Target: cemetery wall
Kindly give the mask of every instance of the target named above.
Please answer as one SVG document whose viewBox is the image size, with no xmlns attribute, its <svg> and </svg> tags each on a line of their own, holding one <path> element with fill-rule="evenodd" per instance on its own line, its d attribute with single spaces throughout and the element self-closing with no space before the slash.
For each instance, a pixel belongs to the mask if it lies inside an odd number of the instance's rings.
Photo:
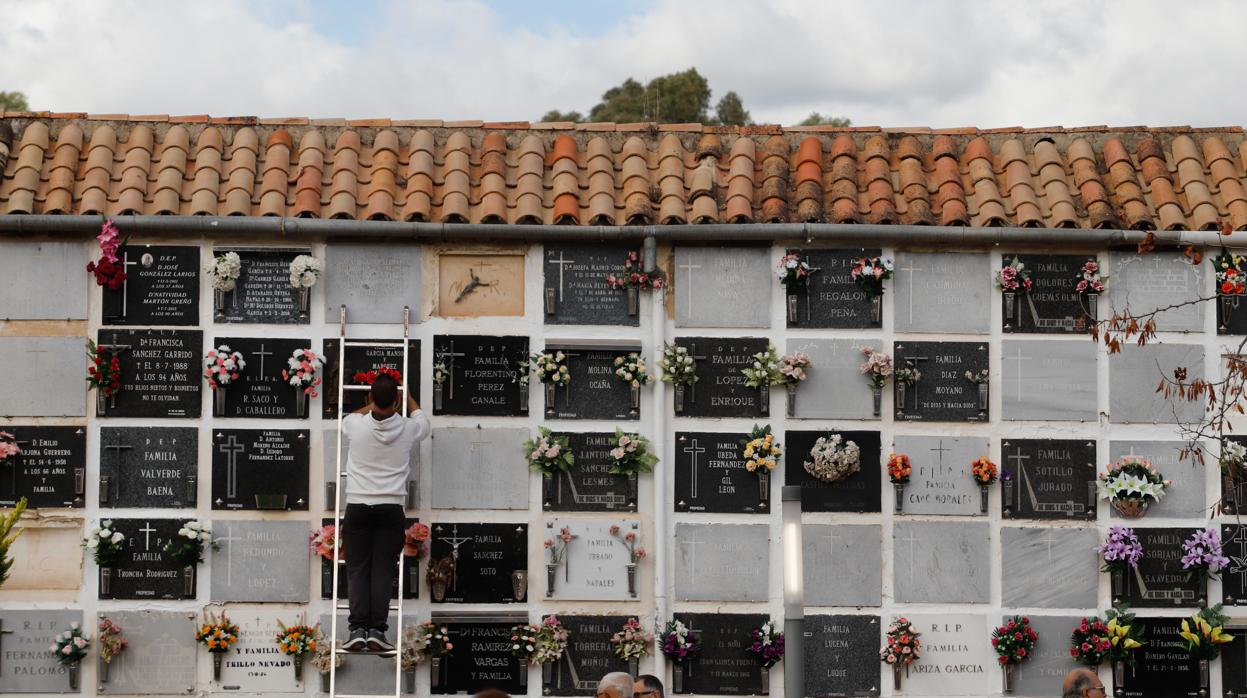
<svg viewBox="0 0 1247 698">
<path fill-rule="evenodd" d="M 129 242 L 194 248 L 172 268 L 197 270 L 226 247 L 275 275 L 294 253 L 308 252 L 327 261 L 303 319 L 296 299 L 272 284 L 215 315 L 213 289 L 202 279 L 172 273 L 144 293 L 193 298 L 191 305 L 154 308 L 127 294 L 126 321 L 81 270 L 96 251 L 93 244 L 0 240 L 0 365 L 0 428 L 56 441 L 49 451 L 71 453 L 65 472 L 41 476 L 9 471 L 8 498 L 28 490 L 41 504 L 16 547 L 15 575 L 0 592 L 0 621 L 19 633 L 0 637 L 0 685 L 4 692 L 59 693 L 69 688 L 35 653 L 54 627 L 106 613 L 126 627 L 132 648 L 104 685 L 91 661 L 82 670 L 85 693 L 317 692 L 315 676 L 296 686 L 287 667 L 238 669 L 214 683 L 206 653 L 194 649 L 191 626 L 203 608 L 221 603 L 258 636 L 277 619 L 328 620 L 320 559 L 308 554 L 307 537 L 332 511 L 336 396 L 311 399 L 304 417 L 281 384 L 232 392 L 224 417 L 213 417 L 213 397 L 194 374 L 204 350 L 226 342 L 247 353 L 253 371 L 303 345 L 329 354 L 344 302 L 351 337 L 400 340 L 402 305 L 412 308 L 410 375 L 418 375 L 420 403 L 432 414 L 434 438 L 421 444 L 412 517 L 435 527 L 433 555 L 446 555 L 465 533 L 490 550 L 483 560 L 463 557 L 462 588 L 433 604 L 420 563 L 418 597 L 404 602 L 411 619 L 479 613 L 502 625 L 555 613 L 600 636 L 634 615 L 651 627 L 661 607 L 690 622 L 712 644 L 766 618 L 783 620 L 780 485 L 804 486 L 809 695 L 898 695 L 877 660 L 882 626 L 898 615 L 913 617 L 930 648 L 922 671 L 910 673 L 903 695 L 993 695 L 1002 689 L 987 635 L 1004 614 L 1029 613 L 1043 636 L 1042 654 L 1024 667 L 1018 695 L 1055 695 L 1069 664 L 1066 637 L 1078 618 L 1110 605 L 1110 582 L 1091 549 L 1119 519 L 1085 494 L 1087 475 L 1123 453 L 1146 454 L 1178 484 L 1138 526 L 1180 530 L 1235 521 L 1211 514 L 1222 488 L 1217 471 L 1177 460 L 1180 434 L 1171 409 L 1154 395 L 1157 362 L 1213 377 L 1234 338 L 1219 333 L 1215 303 L 1161 316 L 1158 345 L 1110 357 L 1076 326 L 1081 311 L 1056 289 L 1008 327 L 991 277 L 1010 250 L 939 252 L 884 248 L 898 268 L 874 321 L 870 302 L 843 282 L 849 258 L 877 251 L 808 251 L 815 265 L 842 279 L 801 299 L 794 324 L 773 271 L 784 247 L 663 247 L 659 251 L 671 285 L 665 297 L 642 294 L 638 317 L 628 316 L 622 294 L 601 289 L 602 270 L 618 267 L 627 248 L 596 244 L 496 247 L 312 244 L 267 255 L 260 240 L 144 241 Z M 480 403 L 443 385 L 443 410 L 434 410 L 434 359 L 462 354 L 486 367 L 552 345 L 585 357 L 640 349 L 655 373 L 662 340 L 685 345 L 705 369 L 681 417 L 674 414 L 671 386 L 643 388 L 636 416 L 616 391 L 581 392 L 597 373 L 576 377 L 550 417 L 536 381 L 522 403 L 517 384 L 464 375 L 500 397 Z M 103 593 L 96 565 L 77 548 L 84 525 L 110 518 L 139 538 L 164 536 L 189 517 L 209 520 L 232 547 L 209 556 L 188 595 L 174 567 L 143 566 L 178 583 L 114 579 Z M 633 510 L 626 483 L 604 477 L 557 483 L 552 493 L 525 466 L 521 443 L 541 426 L 574 434 L 638 431 L 660 448 L 657 470 L 639 479 Z M 1145 257 L 1101 251 L 1112 291 L 1099 300 L 1099 314 L 1214 294 L 1212 276 L 1171 252 Z M 587 541 L 608 541 L 611 523 L 638 531 L 650 554 L 640 565 L 635 600 L 623 590 L 617 550 L 606 571 L 583 570 L 580 551 L 549 591 L 542 540 L 565 525 Z M 779 387 L 762 415 L 758 394 L 735 381 L 742 360 L 769 342 L 782 352 L 806 351 L 815 363 L 790 417 Z M 149 367 L 127 366 L 127 387 L 101 417 L 81 384 L 83 344 L 87 337 L 141 352 Z M 902 406 L 889 386 L 876 418 L 860 364 L 860 345 L 912 358 L 932 377 Z M 820 485 L 800 465 L 817 436 L 835 432 L 862 446 L 862 472 L 841 486 Z M 728 650 L 716 649 L 686 680 L 698 695 L 758 693 L 763 679 Z M 768 424 L 787 450 L 764 498 L 732 450 L 755 424 Z M 1015 500 L 993 485 L 985 513 L 967 470 L 981 454 L 1017 472 Z M 909 454 L 915 469 L 900 513 L 883 465 L 892 451 Z M 368 658 L 352 658 L 343 690 L 384 693 L 389 689 Z M 1194 598 L 1136 603 L 1140 616 L 1172 619 L 1192 612 Z M 1087 257 L 1052 251 L 1044 283 L 1054 285 Z M 1241 571 L 1206 588 L 1209 599 L 1247 599 Z M 962 371 L 985 369 L 991 374 L 985 411 Z M 137 476 L 124 460 L 140 450 L 160 466 L 152 475 Z M 589 695 L 562 666 L 557 694 Z M 1160 694 L 1143 671 L 1128 684 L 1137 696 Z M 528 570 L 524 600 L 517 600 L 512 569 Z M 1031 459 L 1061 466 L 1021 479 Z M 586 463 L 601 437 L 577 436 Z M 576 668 L 599 673 L 616 667 L 603 657 Z M 557 260 L 593 260 L 565 270 L 561 298 Z M 785 695 L 779 667 L 767 679 L 772 694 Z M 428 669 L 421 668 L 416 693 L 432 691 Z M 527 694 L 540 695 L 540 672 L 531 671 Z M 1190 677 L 1164 668 L 1161 656 L 1146 671 Z M 664 666 L 653 656 L 640 662 L 644 673 Z M 1231 686 L 1214 670 L 1212 693 Z M 485 285 L 460 297 L 473 274 Z M 554 291 L 556 311 L 546 314 L 547 288 Z"/>
</svg>

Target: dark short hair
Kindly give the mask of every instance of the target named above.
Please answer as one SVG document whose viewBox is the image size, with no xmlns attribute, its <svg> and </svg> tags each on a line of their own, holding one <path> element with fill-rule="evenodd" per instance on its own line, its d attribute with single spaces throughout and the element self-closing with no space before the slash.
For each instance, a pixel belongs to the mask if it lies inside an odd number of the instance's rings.
<svg viewBox="0 0 1247 698">
<path fill-rule="evenodd" d="M 1080 672 L 1074 679 L 1070 687 L 1063 692 L 1063 698 L 1082 698 L 1084 690 L 1094 687 L 1094 675 L 1084 672 Z"/>
<path fill-rule="evenodd" d="M 663 684 L 659 678 L 653 675 L 645 674 L 637 676 L 635 680 L 643 685 L 646 690 L 653 690 L 658 692 L 658 698 L 665 698 L 665 693 Z"/>
<path fill-rule="evenodd" d="M 380 407 L 384 409 L 388 409 L 395 405 L 398 394 L 398 385 L 396 380 L 392 377 L 385 374 L 381 374 L 376 378 L 371 387 L 371 396 L 374 406 Z"/>
</svg>

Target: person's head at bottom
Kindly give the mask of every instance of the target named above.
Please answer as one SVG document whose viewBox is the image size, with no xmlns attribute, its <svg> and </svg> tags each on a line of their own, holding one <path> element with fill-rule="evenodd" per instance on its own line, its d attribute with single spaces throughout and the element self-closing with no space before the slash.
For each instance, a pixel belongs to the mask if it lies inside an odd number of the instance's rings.
<svg viewBox="0 0 1247 698">
<path fill-rule="evenodd" d="M 509 694 L 499 689 L 485 689 L 475 694 L 475 698 L 511 698 Z"/>
<path fill-rule="evenodd" d="M 598 683 L 594 698 L 634 698 L 633 679 L 629 674 L 621 672 L 611 672 L 602 677 Z"/>
<path fill-rule="evenodd" d="M 1108 695 L 1105 687 L 1095 672 L 1084 668 L 1072 670 L 1065 678 L 1062 688 L 1062 698 L 1103 698 Z"/>
<path fill-rule="evenodd" d="M 398 383 L 391 375 L 381 374 L 375 380 L 370 389 L 371 410 L 374 418 L 382 420 L 394 415 L 398 408 Z"/>
<path fill-rule="evenodd" d="M 646 674 L 637 676 L 634 685 L 634 694 L 635 698 L 665 698 L 664 688 L 660 679 L 653 675 Z"/>
</svg>

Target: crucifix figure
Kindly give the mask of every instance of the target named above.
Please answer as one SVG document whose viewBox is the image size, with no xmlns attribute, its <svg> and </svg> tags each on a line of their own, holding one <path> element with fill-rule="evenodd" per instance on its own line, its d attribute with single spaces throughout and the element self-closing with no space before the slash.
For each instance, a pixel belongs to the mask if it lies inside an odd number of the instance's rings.
<svg viewBox="0 0 1247 698">
<path fill-rule="evenodd" d="M 687 315 L 691 318 L 693 314 L 693 296 L 692 292 L 693 286 L 693 270 L 702 268 L 702 265 L 694 265 L 690 259 L 683 264 L 679 265 L 679 269 L 687 270 L 687 281 L 685 289 L 686 302 L 687 306 Z"/>
<path fill-rule="evenodd" d="M 907 279 L 908 289 L 909 323 L 913 324 L 913 308 L 914 288 L 916 285 L 916 281 L 913 277 L 913 272 L 923 271 L 923 268 L 916 268 L 912 266 L 914 260 L 909 260 L 909 267 L 898 267 L 896 271 L 903 271 L 912 275 Z"/>
<path fill-rule="evenodd" d="M 237 456 L 246 451 L 246 446 L 238 441 L 234 434 L 230 434 L 225 442 L 218 445 L 218 451 L 227 457 L 227 488 L 226 496 L 232 498 L 237 497 Z"/>
<path fill-rule="evenodd" d="M 691 440 L 690 445 L 684 448 L 682 452 L 690 454 L 690 466 L 691 484 L 690 499 L 698 499 L 698 480 L 697 476 L 698 470 L 698 455 L 707 451 L 704 447 L 699 446 L 698 440 L 695 438 Z"/>
<path fill-rule="evenodd" d="M 272 380 L 271 378 L 266 376 L 265 371 L 265 360 L 267 356 L 273 355 L 273 351 L 266 351 L 264 343 L 261 343 L 259 350 L 253 352 L 255 355 L 260 357 L 260 367 L 259 376 L 261 381 Z"/>
<path fill-rule="evenodd" d="M 137 530 L 145 534 L 145 551 L 150 551 L 150 534 L 157 530 L 152 527 L 149 521 L 145 523 L 145 527 Z"/>
<path fill-rule="evenodd" d="M 226 586 L 232 586 L 232 541 L 239 541 L 245 539 L 240 536 L 234 536 L 232 530 L 232 524 L 226 523 L 226 530 L 227 535 L 216 539 L 217 541 L 225 544 L 226 554 L 227 579 Z"/>
<path fill-rule="evenodd" d="M 819 267 L 813 267 L 810 263 L 809 255 L 806 255 L 803 260 L 808 268 L 808 274 L 811 278 L 807 279 L 807 291 L 806 295 L 807 317 L 810 317 L 812 313 L 811 304 L 811 298 L 813 294 L 809 288 L 814 274 L 815 273 L 823 269 Z"/>
<path fill-rule="evenodd" d="M 564 274 L 566 265 L 574 264 L 576 260 L 566 260 L 564 257 L 564 252 L 560 249 L 558 261 L 550 258 L 549 263 L 559 266 L 559 272 L 558 302 L 563 303 L 564 285 Z"/>
<path fill-rule="evenodd" d="M 1004 357 L 1005 360 L 1016 362 L 1016 374 L 1015 378 L 1016 384 L 1017 400 L 1021 401 L 1023 396 L 1022 387 L 1023 381 L 1022 370 L 1023 362 L 1028 361 L 1034 357 L 1023 356 L 1020 345 L 1017 348 L 1016 355 Z"/>
<path fill-rule="evenodd" d="M 449 399 L 454 400 L 455 374 L 455 370 L 456 357 L 464 357 L 467 355 L 463 352 L 456 352 L 454 348 L 454 341 L 449 339 L 449 346 L 448 350 L 442 351 L 440 355 L 447 358 L 446 367 L 448 375 L 449 391 L 448 390 Z"/>
<path fill-rule="evenodd" d="M 451 586 L 451 590 L 457 590 L 457 565 L 459 558 L 459 547 L 463 544 L 472 540 L 472 536 L 459 537 L 457 531 L 457 523 L 452 526 L 452 536 L 443 536 L 442 540 L 452 546 L 452 563 L 453 569 L 452 573 Z"/>
</svg>

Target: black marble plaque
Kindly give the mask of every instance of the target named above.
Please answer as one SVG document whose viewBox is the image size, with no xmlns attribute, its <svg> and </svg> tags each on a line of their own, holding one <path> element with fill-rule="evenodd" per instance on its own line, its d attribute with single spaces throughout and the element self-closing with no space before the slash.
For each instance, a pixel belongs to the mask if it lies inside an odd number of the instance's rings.
<svg viewBox="0 0 1247 698">
<path fill-rule="evenodd" d="M 802 489 L 802 510 L 806 512 L 853 512 L 864 513 L 881 511 L 881 441 L 879 432 L 869 431 L 789 431 L 783 434 L 785 485 L 799 485 Z M 861 451 L 861 466 L 858 472 L 836 483 L 825 483 L 811 476 L 804 468 L 805 461 L 810 460 L 810 452 L 819 437 L 829 437 L 836 432 L 844 438 L 857 444 Z"/>
<path fill-rule="evenodd" d="M 202 375 L 203 333 L 198 330 L 98 330 L 97 343 L 105 354 L 118 356 L 121 364 L 122 388 L 111 402 L 104 416 L 143 418 L 198 418 L 201 414 L 201 403 L 204 380 Z"/>
<path fill-rule="evenodd" d="M 1219 293 L 1216 300 L 1217 326 L 1217 334 L 1222 335 L 1247 335 L 1247 295 L 1237 295 L 1223 296 Z"/>
<path fill-rule="evenodd" d="M 805 617 L 805 663 L 806 695 L 815 698 L 826 698 L 846 696 L 876 696 L 880 694 L 878 653 L 882 642 L 879 616 L 851 615 L 816 615 Z"/>
<path fill-rule="evenodd" d="M 759 661 L 746 649 L 751 642 L 750 633 L 768 620 L 765 614 L 702 614 L 676 614 L 676 619 L 682 621 L 701 641 L 701 651 L 685 666 L 684 693 L 706 695 L 757 695 L 764 689 L 762 668 Z"/>
<path fill-rule="evenodd" d="M 769 513 L 771 482 L 765 487 L 767 496 L 763 497 L 763 486 L 758 475 L 745 470 L 742 442 L 749 436 L 743 433 L 678 432 L 676 436 L 675 451 L 675 512 L 751 513 Z M 779 478 L 772 478 L 777 487 Z"/>
<path fill-rule="evenodd" d="M 216 337 L 212 346 L 225 346 L 242 354 L 246 365 L 239 379 L 226 386 L 225 418 L 291 419 L 306 418 L 308 414 L 308 400 L 302 390 L 290 385 L 282 376 L 282 371 L 288 368 L 288 360 L 296 349 L 310 349 L 311 340 L 303 338 L 260 338 Z M 305 400 L 300 408 L 298 401 Z"/>
<path fill-rule="evenodd" d="M 1049 519 L 1095 519 L 1097 510 L 1096 473 L 1096 443 L 1088 440 L 1012 439 L 1001 442 L 1002 473 L 1002 516 L 1006 518 Z"/>
<path fill-rule="evenodd" d="M 519 379 L 523 378 L 530 389 L 541 389 L 535 378 L 529 382 L 519 365 L 529 357 L 529 339 L 523 336 L 436 335 L 434 339 L 434 362 L 444 362 L 449 374 L 443 385 L 441 406 L 434 404 L 434 415 L 499 416 L 522 416 L 527 413 L 528 399 Z"/>
<path fill-rule="evenodd" d="M 612 635 L 620 630 L 628 618 L 624 616 L 568 616 L 559 614 L 558 618 L 569 631 L 568 648 L 562 660 L 558 662 L 552 685 L 547 695 L 564 696 L 589 696 L 593 694 L 599 679 L 610 672 L 629 672 L 628 662 L 617 658 L 609 641 Z"/>
<path fill-rule="evenodd" d="M 191 427 L 102 427 L 100 437 L 100 506 L 112 508 L 169 508 L 194 507 L 197 501 L 198 463 L 198 429 Z"/>
<path fill-rule="evenodd" d="M 630 408 L 630 385 L 616 378 L 614 361 L 617 357 L 640 351 L 640 345 L 600 346 L 550 343 L 544 350 L 549 353 L 564 351 L 571 380 L 567 387 L 556 387 L 554 405 L 545 404 L 546 418 L 568 419 L 639 420 L 639 409 L 635 411 Z M 647 370 L 653 368 L 647 361 Z M 542 385 L 543 394 L 549 395 Z M 648 388 L 642 385 L 642 391 Z"/>
<path fill-rule="evenodd" d="M 675 343 L 686 348 L 695 362 L 697 382 L 685 388 L 684 408 L 677 416 L 700 417 L 731 417 L 760 418 L 764 415 L 760 389 L 745 386 L 746 379 L 741 370 L 752 365 L 754 354 L 767 350 L 767 338 L 730 338 L 677 337 Z"/>
<path fill-rule="evenodd" d="M 575 456 L 575 465 L 569 472 L 557 472 L 556 493 L 549 509 L 555 511 L 624 511 L 635 508 L 636 503 L 629 491 L 628 476 L 608 473 L 613 461 L 609 454 L 614 438 L 614 432 L 596 432 L 592 433 L 560 433 L 556 435 L 568 437 L 572 452 Z"/>
<path fill-rule="evenodd" d="M 212 508 L 219 510 L 307 510 L 309 485 L 309 431 L 292 429 L 218 429 L 213 432 L 212 449 Z"/>
<path fill-rule="evenodd" d="M 898 368 L 907 365 L 917 367 L 922 377 L 917 383 L 907 386 L 903 403 L 898 399 L 895 406 L 896 420 L 911 421 L 981 422 L 988 420 L 988 411 L 980 408 L 979 387 L 964 376 L 967 371 L 975 373 L 988 368 L 988 348 L 986 342 L 896 342 L 894 349 L 894 361 Z"/>
<path fill-rule="evenodd" d="M 880 256 L 879 249 L 858 249 L 850 250 L 818 249 L 790 250 L 786 253 L 797 252 L 814 269 L 807 287 L 797 292 L 797 316 L 795 321 L 789 320 L 788 327 L 803 328 L 879 328 L 882 322 L 875 319 L 874 310 L 875 301 L 854 282 L 851 272 L 854 263 L 858 258 Z"/>
<path fill-rule="evenodd" d="M 39 426 L 13 425 L 0 427 L 0 431 L 6 431 L 14 436 L 21 453 L 0 460 L 0 507 L 12 507 L 24 496 L 30 508 L 85 507 L 86 449 L 86 428 L 74 426 Z"/>
<path fill-rule="evenodd" d="M 508 603 L 523 602 L 527 597 L 527 524 L 499 523 L 439 523 L 432 526 L 431 558 L 440 559 L 450 556 L 455 560 L 455 575 L 445 594 L 444 603 Z M 517 598 L 515 587 L 518 583 L 524 598 Z"/>
<path fill-rule="evenodd" d="M 1226 624 L 1226 628 L 1234 638 L 1231 642 L 1222 646 L 1220 662 L 1221 667 L 1222 695 L 1231 698 L 1236 698 L 1247 696 L 1247 636 L 1247 625 L 1239 621 Z"/>
<path fill-rule="evenodd" d="M 544 294 L 553 294 L 553 313 L 545 313 L 545 324 L 562 325 L 612 325 L 639 326 L 639 315 L 629 316 L 625 290 L 611 288 L 606 281 L 607 275 L 618 271 L 623 267 L 629 251 L 640 251 L 626 245 L 553 243 L 544 245 Z"/>
<path fill-rule="evenodd" d="M 113 291 L 103 288 L 102 301 L 103 325 L 195 326 L 199 324 L 200 250 L 194 246 L 124 245 L 119 250 L 127 277 L 121 290 Z"/>
<path fill-rule="evenodd" d="M 1181 559 L 1183 554 L 1182 543 L 1193 534 L 1196 528 L 1141 528 L 1135 527 L 1144 552 L 1137 569 L 1125 574 L 1126 600 L 1135 608 L 1194 608 L 1205 593 L 1205 584 L 1202 579 L 1194 578 L 1182 568 Z"/>
<path fill-rule="evenodd" d="M 406 371 L 402 371 L 402 339 L 351 339 L 350 342 L 383 343 L 393 345 L 384 347 L 349 346 L 345 358 L 344 372 L 347 381 L 342 395 L 348 413 L 358 410 L 365 404 L 369 386 L 365 384 L 357 384 L 354 380 L 355 374 L 386 368 L 399 370 L 411 385 L 410 394 L 418 400 L 420 395 L 420 340 L 408 340 L 408 365 Z M 324 389 L 322 393 L 322 415 L 324 419 L 336 419 L 339 381 L 338 350 L 340 339 L 325 339 L 324 344 L 325 374 Z"/>
<path fill-rule="evenodd" d="M 1179 635 L 1181 618 L 1167 618 L 1149 617 L 1137 619 L 1144 626 L 1142 647 L 1137 650 L 1135 666 L 1125 668 L 1124 691 L 1111 694 L 1132 698 L 1197 698 L 1200 694 L 1200 680 L 1198 660 L 1192 659 L 1184 647 L 1184 642 Z"/>
<path fill-rule="evenodd" d="M 1225 605 L 1243 606 L 1247 605 L 1247 527 L 1239 524 L 1224 524 L 1221 531 L 1223 546 L 1223 552 L 1230 560 L 1230 565 L 1222 570 L 1220 574 L 1222 582 L 1223 601 Z"/>
<path fill-rule="evenodd" d="M 1022 254 L 1017 256 L 1029 272 L 1033 287 L 1028 293 L 1015 292 L 1011 318 L 1006 296 L 998 290 L 1002 311 L 1002 328 L 1005 333 L 1073 334 L 1087 332 L 1087 320 L 1084 305 L 1075 289 L 1075 279 L 1088 257 L 1076 255 L 1034 255 Z M 1004 263 L 1011 263 L 1016 255 L 1007 252 L 1003 257 Z"/>
<path fill-rule="evenodd" d="M 418 599 L 421 582 L 419 561 L 416 557 L 403 555 L 403 599 Z M 333 564 L 327 559 L 319 556 L 321 575 L 320 592 L 323 599 L 333 598 Z M 344 560 L 339 560 L 338 600 L 346 600 L 349 595 L 349 586 L 347 569 Z M 391 590 L 390 599 L 398 599 L 400 580 L 396 575 Z M 404 520 L 406 528 L 417 522 L 419 518 L 408 518 Z M 334 518 L 324 518 L 321 522 L 322 526 L 334 524 Z"/>
<path fill-rule="evenodd" d="M 109 575 L 108 592 L 104 593 L 101 586 L 100 598 L 135 600 L 158 600 L 194 598 L 195 579 L 191 579 L 188 588 L 183 567 L 163 551 L 165 544 L 177 537 L 177 532 L 187 519 L 112 519 L 114 529 L 126 535 L 125 551 L 117 567 L 101 569 L 100 575 Z M 192 567 L 192 578 L 196 569 Z"/>
<path fill-rule="evenodd" d="M 511 654 L 511 629 L 514 625 L 526 623 L 526 619 L 518 617 L 502 622 L 443 622 L 455 651 L 442 660 L 440 685 L 432 690 L 433 694 L 475 693 L 490 688 L 499 689 L 513 695 L 525 695 L 527 690 L 521 676 L 529 670 L 522 661 Z"/>
<path fill-rule="evenodd" d="M 312 254 L 308 248 L 234 248 L 214 248 L 214 257 L 234 250 L 240 257 L 241 273 L 234 290 L 225 294 L 224 314 L 214 317 L 217 323 L 307 324 L 309 320 L 300 310 L 300 290 L 291 286 L 289 280 L 289 266 L 296 256 Z"/>
</svg>

